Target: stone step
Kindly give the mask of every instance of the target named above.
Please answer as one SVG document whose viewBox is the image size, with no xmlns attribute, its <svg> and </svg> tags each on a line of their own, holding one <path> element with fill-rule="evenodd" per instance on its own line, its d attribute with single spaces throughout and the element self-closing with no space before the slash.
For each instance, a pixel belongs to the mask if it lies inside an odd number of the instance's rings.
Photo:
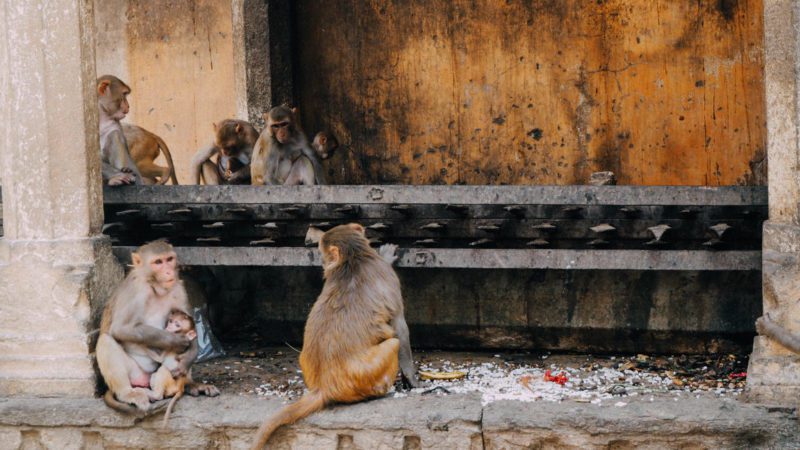
<svg viewBox="0 0 800 450">
<path fill-rule="evenodd" d="M 504 401 L 482 405 L 480 395 L 410 395 L 401 397 L 385 398 L 357 404 L 331 407 L 277 432 L 270 442 L 272 449 L 454 449 L 595 448 L 800 448 L 800 430 L 792 410 L 755 405 L 724 398 L 657 398 L 652 401 L 626 398 L 625 406 L 615 406 L 613 402 L 599 405 L 566 401 L 561 403 Z M 280 399 L 233 396 L 222 396 L 214 399 L 187 398 L 180 401 L 166 430 L 161 428 L 161 414 L 140 421 L 111 411 L 98 399 L 0 398 L 0 449 L 29 448 L 208 448 L 231 449 L 247 448 L 257 426 L 283 404 Z"/>
</svg>

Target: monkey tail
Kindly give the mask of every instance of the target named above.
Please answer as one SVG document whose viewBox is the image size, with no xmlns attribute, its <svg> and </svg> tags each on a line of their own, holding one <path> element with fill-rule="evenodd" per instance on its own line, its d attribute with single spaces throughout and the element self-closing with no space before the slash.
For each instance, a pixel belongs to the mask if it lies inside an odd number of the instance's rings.
<svg viewBox="0 0 800 450">
<path fill-rule="evenodd" d="M 281 426 L 293 423 L 321 409 L 325 406 L 325 400 L 321 392 L 317 390 L 312 390 L 305 394 L 295 403 L 285 406 L 262 424 L 259 428 L 252 446 L 250 450 L 261 450 L 275 430 Z"/>
<path fill-rule="evenodd" d="M 142 411 L 132 405 L 118 401 L 114 396 L 113 392 L 109 388 L 106 392 L 103 398 L 106 404 L 111 408 L 115 410 L 126 414 L 135 415 L 141 415 Z"/>
<path fill-rule="evenodd" d="M 165 157 L 168 166 L 170 170 L 170 175 L 169 177 L 172 181 L 173 185 L 179 185 L 177 178 L 174 164 L 172 159 L 171 154 L 165 142 L 158 136 L 154 134 L 155 139 L 156 139 L 161 150 Z M 166 184 L 167 180 L 165 177 L 164 179 L 160 180 L 160 184 Z"/>
<path fill-rule="evenodd" d="M 183 390 L 181 389 L 173 396 L 168 405 L 162 422 L 162 428 L 166 428 L 168 421 L 172 411 L 175 404 L 183 395 Z"/>
</svg>

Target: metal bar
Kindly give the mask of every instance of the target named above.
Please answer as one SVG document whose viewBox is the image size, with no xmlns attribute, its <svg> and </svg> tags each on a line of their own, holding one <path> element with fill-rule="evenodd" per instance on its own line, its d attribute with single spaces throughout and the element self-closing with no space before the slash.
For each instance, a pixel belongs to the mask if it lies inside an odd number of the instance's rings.
<svg viewBox="0 0 800 450">
<path fill-rule="evenodd" d="M 761 251 L 721 251 L 607 250 L 485 249 L 425 249 L 409 248 L 398 250 L 399 258 L 396 265 L 400 267 L 494 269 L 550 269 L 573 270 L 655 270 L 678 271 L 761 271 Z M 182 265 L 273 266 L 321 266 L 321 261 L 318 249 L 294 247 L 257 248 L 245 247 L 175 247 Z M 135 247 L 114 247 L 114 254 L 124 263 L 130 262 L 130 253 Z"/>
<path fill-rule="evenodd" d="M 723 187 L 683 186 L 435 186 L 390 185 L 370 186 L 336 185 L 332 186 L 124 186 L 104 188 L 104 203 L 109 204 L 143 203 L 185 204 L 190 203 L 261 203 L 284 204 L 322 203 L 353 204 L 449 204 L 476 205 L 480 204 L 515 205 L 531 204 L 544 205 L 722 205 L 767 205 L 767 189 L 763 186 L 727 186 Z"/>
</svg>

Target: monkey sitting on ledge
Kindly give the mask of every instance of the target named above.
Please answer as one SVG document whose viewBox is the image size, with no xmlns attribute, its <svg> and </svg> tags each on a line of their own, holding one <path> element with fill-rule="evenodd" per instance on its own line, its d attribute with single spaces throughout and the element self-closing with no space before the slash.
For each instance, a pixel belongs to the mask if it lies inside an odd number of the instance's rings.
<svg viewBox="0 0 800 450">
<path fill-rule="evenodd" d="M 307 391 L 298 401 L 283 408 L 260 426 L 251 449 L 261 449 L 275 430 L 282 425 L 290 424 L 332 403 L 351 403 L 385 395 L 394 383 L 399 371 L 405 386 L 417 387 L 418 383 L 413 363 L 399 279 L 390 264 L 396 259 L 393 245 L 383 246 L 379 252 L 371 248 L 363 227 L 355 223 L 335 227 L 323 234 L 318 242 L 322 257 L 325 282 L 321 293 L 310 311 L 305 328 L 302 350 L 299 359 Z"/>
</svg>

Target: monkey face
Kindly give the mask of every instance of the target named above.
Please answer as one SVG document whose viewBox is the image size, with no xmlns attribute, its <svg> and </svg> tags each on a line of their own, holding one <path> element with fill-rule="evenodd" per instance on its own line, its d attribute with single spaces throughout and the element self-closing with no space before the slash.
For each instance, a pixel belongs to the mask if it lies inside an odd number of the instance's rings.
<svg viewBox="0 0 800 450">
<path fill-rule="evenodd" d="M 277 139 L 279 143 L 284 144 L 288 143 L 292 136 L 292 132 L 291 121 L 288 120 L 269 124 L 273 136 Z"/>
<path fill-rule="evenodd" d="M 176 269 L 177 263 L 177 258 L 175 252 L 169 252 L 155 255 L 150 259 L 149 264 L 153 278 L 158 285 L 163 288 L 169 290 L 174 286 L 177 280 L 177 273 Z"/>
</svg>

